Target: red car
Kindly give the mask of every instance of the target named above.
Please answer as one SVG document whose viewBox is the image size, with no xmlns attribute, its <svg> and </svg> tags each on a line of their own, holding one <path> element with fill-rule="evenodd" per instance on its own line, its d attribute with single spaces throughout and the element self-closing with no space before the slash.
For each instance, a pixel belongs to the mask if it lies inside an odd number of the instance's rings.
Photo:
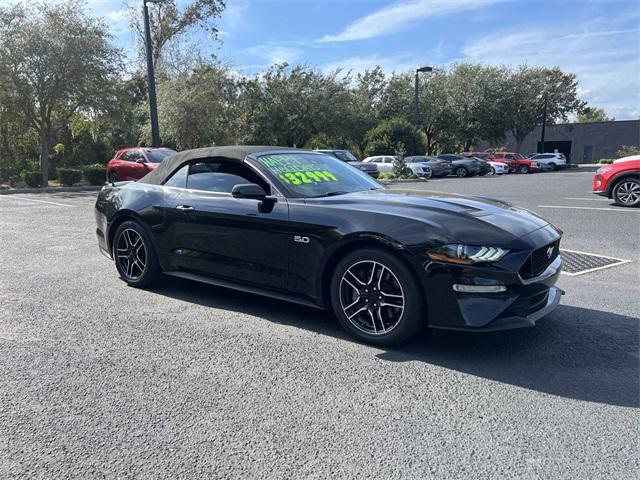
<svg viewBox="0 0 640 480">
<path fill-rule="evenodd" d="M 145 147 L 141 148 L 135 147 L 131 147 L 118 150 L 112 159 L 108 162 L 107 169 L 107 178 L 109 182 L 123 181 L 128 180 L 138 180 L 154 169 L 161 163 L 164 158 L 171 156 L 178 153 L 172 149 L 160 147 L 161 148 Z"/>
<path fill-rule="evenodd" d="M 618 206 L 636 207 L 640 206 L 640 155 L 634 155 L 617 160 L 612 164 L 601 167 L 596 173 L 593 180 L 593 193 L 612 198 Z"/>
<path fill-rule="evenodd" d="M 521 173 L 531 173 L 540 172 L 541 168 L 538 162 L 534 160 L 528 159 L 518 153 L 512 152 L 495 152 L 491 154 L 493 161 L 503 162 L 508 164 L 511 171 Z"/>
</svg>

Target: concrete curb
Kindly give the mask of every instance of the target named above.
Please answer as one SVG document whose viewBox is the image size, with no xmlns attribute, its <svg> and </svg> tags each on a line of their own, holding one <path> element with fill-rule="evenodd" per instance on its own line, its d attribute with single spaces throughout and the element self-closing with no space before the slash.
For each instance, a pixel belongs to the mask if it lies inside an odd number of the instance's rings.
<svg viewBox="0 0 640 480">
<path fill-rule="evenodd" d="M 103 187 L 101 186 L 83 186 L 81 187 L 58 187 L 36 188 L 7 189 L 0 189 L 0 195 L 16 194 L 31 193 L 44 193 L 67 192 L 97 191 Z"/>
</svg>

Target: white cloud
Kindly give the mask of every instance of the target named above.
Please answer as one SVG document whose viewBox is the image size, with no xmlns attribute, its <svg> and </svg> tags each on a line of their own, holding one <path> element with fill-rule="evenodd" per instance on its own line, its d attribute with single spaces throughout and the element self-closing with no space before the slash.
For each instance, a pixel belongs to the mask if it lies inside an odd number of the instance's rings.
<svg viewBox="0 0 640 480">
<path fill-rule="evenodd" d="M 467 43 L 463 51 L 464 60 L 494 64 L 517 65 L 525 63 L 532 66 L 560 67 L 564 71 L 576 73 L 579 84 L 578 93 L 590 104 L 604 109 L 609 115 L 619 119 L 639 118 L 640 114 L 640 41 L 640 29 L 614 28 L 615 19 L 591 19 L 582 29 L 571 25 L 558 24 L 507 31 L 484 36 Z"/>
<path fill-rule="evenodd" d="M 385 73 L 413 71 L 419 66 L 426 63 L 415 56 L 397 56 L 390 57 L 375 55 L 367 56 L 354 56 L 337 61 L 326 63 L 320 66 L 320 70 L 326 73 L 333 72 L 339 69 L 346 74 L 350 72 L 354 74 L 363 73 L 365 70 L 374 68 L 376 66 L 380 66 Z"/>
<path fill-rule="evenodd" d="M 261 45 L 248 48 L 247 50 L 249 53 L 266 61 L 268 65 L 271 65 L 285 62 L 290 64 L 295 62 L 299 59 L 301 52 L 299 49 L 285 46 L 279 46 Z"/>
<path fill-rule="evenodd" d="M 396 32 L 421 19 L 483 8 L 483 7 L 504 1 L 506 0 L 402 0 L 380 9 L 353 22 L 340 33 L 335 35 L 326 35 L 318 40 L 318 42 L 342 42 L 372 38 Z"/>
</svg>

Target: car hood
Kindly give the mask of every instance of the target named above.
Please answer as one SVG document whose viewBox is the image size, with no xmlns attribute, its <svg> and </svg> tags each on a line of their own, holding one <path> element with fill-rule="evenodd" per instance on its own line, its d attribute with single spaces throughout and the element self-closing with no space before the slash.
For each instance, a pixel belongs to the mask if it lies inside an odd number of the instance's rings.
<svg viewBox="0 0 640 480">
<path fill-rule="evenodd" d="M 471 244 L 485 244 L 489 242 L 493 245 L 498 246 L 509 244 L 515 240 L 548 225 L 548 221 L 525 209 L 497 199 L 477 196 L 465 196 L 454 194 L 407 189 L 380 189 L 353 193 L 321 199 L 325 205 L 360 211 L 374 212 L 398 217 L 398 226 L 410 219 L 419 221 L 431 227 L 428 231 L 432 232 L 432 238 Z"/>
</svg>

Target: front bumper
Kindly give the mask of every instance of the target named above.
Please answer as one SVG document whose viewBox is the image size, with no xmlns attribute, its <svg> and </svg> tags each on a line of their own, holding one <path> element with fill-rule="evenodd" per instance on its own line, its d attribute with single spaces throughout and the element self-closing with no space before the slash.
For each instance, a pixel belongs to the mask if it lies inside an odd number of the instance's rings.
<svg viewBox="0 0 640 480">
<path fill-rule="evenodd" d="M 531 326 L 556 308 L 563 292 L 555 286 L 562 270 L 562 260 L 559 255 L 534 277 L 529 279 L 525 265 L 532 251 L 557 241 L 553 234 L 538 232 L 532 246 L 532 250 L 514 251 L 494 265 L 457 265 L 427 260 L 422 266 L 424 274 L 423 281 L 427 302 L 429 326 L 433 328 L 472 331 L 493 331 Z M 485 285 L 488 291 L 460 291 L 460 284 L 480 288 Z M 504 291 L 490 291 L 493 286 L 502 286 Z"/>
</svg>

